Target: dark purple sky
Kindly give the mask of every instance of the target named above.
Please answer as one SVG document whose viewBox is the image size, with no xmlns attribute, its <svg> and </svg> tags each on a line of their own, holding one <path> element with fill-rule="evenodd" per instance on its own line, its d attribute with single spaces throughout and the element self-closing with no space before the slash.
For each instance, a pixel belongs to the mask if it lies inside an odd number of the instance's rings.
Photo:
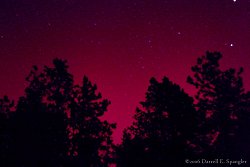
<svg viewBox="0 0 250 167">
<path fill-rule="evenodd" d="M 25 79 L 32 65 L 51 65 L 52 59 L 56 57 L 67 59 L 70 67 L 70 71 L 74 75 L 76 83 L 80 82 L 83 75 L 87 75 L 92 82 L 96 83 L 100 92 L 112 102 L 106 115 L 107 120 L 118 123 L 118 127 L 114 135 L 115 141 L 119 142 L 123 128 L 131 124 L 132 119 L 135 109 L 144 98 L 150 78 L 153 76 L 160 79 L 164 76 L 168 76 L 173 81 L 181 86 L 190 94 L 194 93 L 193 87 L 186 83 L 186 78 L 191 72 L 190 67 L 196 63 L 196 59 L 207 51 L 220 51 L 224 55 L 221 63 L 223 68 L 233 67 L 237 68 L 244 67 L 244 85 L 249 91 L 250 79 L 250 0 L 105 0 L 0 0 L 0 96 L 6 94 L 15 99 L 22 94 L 25 86 Z"/>
</svg>

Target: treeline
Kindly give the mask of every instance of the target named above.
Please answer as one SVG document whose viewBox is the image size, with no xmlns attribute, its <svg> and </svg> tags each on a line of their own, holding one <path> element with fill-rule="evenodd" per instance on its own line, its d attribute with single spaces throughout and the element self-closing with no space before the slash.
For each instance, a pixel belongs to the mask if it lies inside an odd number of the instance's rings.
<svg viewBox="0 0 250 167">
<path fill-rule="evenodd" d="M 112 132 L 116 125 L 98 119 L 105 113 L 110 102 L 106 99 L 102 99 L 101 93 L 96 93 L 97 87 L 89 81 L 87 77 L 83 77 L 82 85 L 73 85 L 73 77 L 68 71 L 68 67 L 65 61 L 57 59 L 53 61 L 54 67 L 49 67 L 45 66 L 43 70 L 39 72 L 38 67 L 34 66 L 27 78 L 29 85 L 25 90 L 25 95 L 19 99 L 16 105 L 6 97 L 0 100 L 1 126 L 1 166 L 32 167 L 57 167 L 66 166 L 71 167 L 76 166 L 106 166 L 110 163 L 113 144 L 111 138 Z"/>
<path fill-rule="evenodd" d="M 193 165 L 188 163 L 203 159 L 209 160 L 220 159 L 240 160 L 249 161 L 250 139 L 250 132 L 249 128 L 250 122 L 250 92 L 244 90 L 242 76 L 243 68 L 221 70 L 219 62 L 222 56 L 219 52 L 207 52 L 204 56 L 197 58 L 197 64 L 192 67 L 193 75 L 187 77 L 187 82 L 195 86 L 197 92 L 194 98 L 185 93 L 182 88 L 165 77 L 160 82 L 151 77 L 145 99 L 135 111 L 133 124 L 124 130 L 121 145 L 113 145 L 112 134 L 117 125 L 101 119 L 111 102 L 102 98 L 101 94 L 97 92 L 97 86 L 91 83 L 85 75 L 81 85 L 74 85 L 72 76 L 68 71 L 68 66 L 66 61 L 58 59 L 53 59 L 53 67 L 46 66 L 40 71 L 35 65 L 26 79 L 29 84 L 25 90 L 25 95 L 19 98 L 16 104 L 6 96 L 0 99 L 0 166 L 5 167 L 98 167 L 116 166 L 118 167 L 161 166 L 179 167 Z"/>
</svg>

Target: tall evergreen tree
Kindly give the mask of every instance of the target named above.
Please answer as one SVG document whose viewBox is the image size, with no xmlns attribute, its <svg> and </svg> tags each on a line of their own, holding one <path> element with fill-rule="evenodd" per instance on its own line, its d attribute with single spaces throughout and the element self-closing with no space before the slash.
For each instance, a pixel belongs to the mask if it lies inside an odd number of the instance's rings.
<svg viewBox="0 0 250 167">
<path fill-rule="evenodd" d="M 53 59 L 53 67 L 45 66 L 41 72 L 35 65 L 26 79 L 29 84 L 25 90 L 25 95 L 20 97 L 15 110 L 8 120 L 6 133 L 9 137 L 8 145 L 2 145 L 10 147 L 6 150 L 1 144 L 1 152 L 10 152 L 7 158 L 0 156 L 5 159 L 3 167 L 11 166 L 26 167 L 42 166 L 51 167 L 59 167 L 97 166 L 107 166 L 112 158 L 112 141 L 111 136 L 116 124 L 111 124 L 106 121 L 101 121 L 101 117 L 107 110 L 107 106 L 111 103 L 107 100 L 101 100 L 101 94 L 95 94 L 97 87 L 90 82 L 87 77 L 84 77 L 82 86 L 73 84 L 73 77 L 68 71 L 67 62 L 59 59 Z M 0 107 L 1 119 L 7 118 L 6 116 L 13 104 L 6 98 L 0 100 Z M 1 132 L 1 140 L 7 141 L 2 136 L 6 136 L 5 132 Z M 5 123 L 3 120 L 1 123 Z"/>
<path fill-rule="evenodd" d="M 54 67 L 52 68 L 45 66 L 41 73 L 35 65 L 26 79 L 29 84 L 25 91 L 25 96 L 21 97 L 20 98 L 17 105 L 16 111 L 12 118 L 11 127 L 13 140 L 12 146 L 14 161 L 13 160 L 14 166 L 50 166 L 52 167 L 61 166 L 67 155 L 68 147 L 67 121 L 67 108 L 66 106 L 70 96 L 71 90 L 73 86 L 73 77 L 68 73 L 67 68 L 66 61 L 55 59 L 53 62 Z"/>
<path fill-rule="evenodd" d="M 121 146 L 118 150 L 118 166 L 183 166 L 185 158 L 192 156 L 194 148 L 192 148 L 194 140 L 197 120 L 196 112 L 193 106 L 193 99 L 186 94 L 179 86 L 168 80 L 168 78 L 164 77 L 161 83 L 154 78 L 152 78 L 146 94 L 146 100 L 141 103 L 142 109 L 137 108 L 134 119 L 133 125 L 126 129 L 123 136 L 123 141 Z"/>
<path fill-rule="evenodd" d="M 101 93 L 96 93 L 97 87 L 96 85 L 91 83 L 87 77 L 85 76 L 83 80 L 82 86 L 76 85 L 72 93 L 72 96 L 69 107 L 70 107 L 70 120 L 73 133 L 72 135 L 72 139 L 71 156 L 75 156 L 73 158 L 78 165 L 79 166 L 91 166 L 96 167 L 107 166 L 111 162 L 112 156 L 112 152 L 113 146 L 111 137 L 113 129 L 115 128 L 116 124 L 111 124 L 106 121 L 102 121 L 101 118 L 107 110 L 107 108 L 110 103 L 107 99 L 102 99 Z"/>
<path fill-rule="evenodd" d="M 14 101 L 12 101 L 7 97 L 9 96 L 5 96 L 2 98 L 0 98 L 0 166 L 4 166 L 5 164 L 5 162 L 9 162 L 11 154 L 10 153 L 10 145 L 11 145 L 10 141 L 11 137 L 10 128 L 10 118 L 13 112 L 14 108 Z"/>
<path fill-rule="evenodd" d="M 188 77 L 187 81 L 196 87 L 198 91 L 196 95 L 197 105 L 196 104 L 198 110 L 201 115 L 201 144 L 204 150 L 204 156 L 213 157 L 223 157 L 227 158 L 230 157 L 234 158 L 239 156 L 243 157 L 248 155 L 243 155 L 242 150 L 239 150 L 239 143 L 243 138 L 239 139 L 239 136 L 249 136 L 250 131 L 246 129 L 246 123 L 249 122 L 249 93 L 244 92 L 243 85 L 242 75 L 243 70 L 241 67 L 239 71 L 232 68 L 225 70 L 220 69 L 219 61 L 222 57 L 221 53 L 217 52 L 207 52 L 205 56 L 198 58 L 196 65 L 192 67 L 193 77 Z M 249 148 L 249 143 L 245 146 Z M 244 132 L 241 130 L 244 128 Z"/>
</svg>

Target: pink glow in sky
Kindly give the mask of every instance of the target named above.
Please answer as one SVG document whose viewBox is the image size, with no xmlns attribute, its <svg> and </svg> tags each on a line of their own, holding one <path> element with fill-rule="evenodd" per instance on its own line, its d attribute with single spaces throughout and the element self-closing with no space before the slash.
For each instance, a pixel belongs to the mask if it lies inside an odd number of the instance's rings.
<svg viewBox="0 0 250 167">
<path fill-rule="evenodd" d="M 114 134 L 115 143 L 120 142 L 122 130 L 131 124 L 135 109 L 144 98 L 150 78 L 155 77 L 160 80 L 165 75 L 179 85 L 189 94 L 194 94 L 194 88 L 186 83 L 186 78 L 191 72 L 190 67 L 196 63 L 196 59 L 207 51 L 219 51 L 224 55 L 221 63 L 223 68 L 233 67 L 237 68 L 244 67 L 244 82 L 246 89 L 250 88 L 250 54 L 250 28 L 250 2 L 246 0 L 231 1 L 227 0 L 186 0 L 158 0 L 154 1 L 146 0 L 60 0 L 45 0 L 41 1 L 27 0 L 0 0 L 0 96 L 7 94 L 11 98 L 15 99 L 23 94 L 25 86 L 25 78 L 33 65 L 51 65 L 52 59 L 56 57 L 68 60 L 69 70 L 74 76 L 76 83 L 80 83 L 83 75 L 87 75 L 91 81 L 97 85 L 104 98 L 108 98 L 112 102 L 104 118 L 112 122 L 117 122 L 118 127 Z"/>
</svg>

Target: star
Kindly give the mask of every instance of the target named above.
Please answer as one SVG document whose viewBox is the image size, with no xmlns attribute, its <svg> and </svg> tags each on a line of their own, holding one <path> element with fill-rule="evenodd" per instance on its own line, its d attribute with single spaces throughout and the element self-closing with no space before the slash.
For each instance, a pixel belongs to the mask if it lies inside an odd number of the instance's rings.
<svg viewBox="0 0 250 167">
<path fill-rule="evenodd" d="M 233 2 L 236 2 L 236 0 L 233 0 Z"/>
<path fill-rule="evenodd" d="M 149 38 L 146 42 L 150 48 L 154 47 L 152 45 L 152 40 L 150 39 Z"/>
<path fill-rule="evenodd" d="M 233 47 L 235 46 L 235 43 L 225 43 L 224 45 L 226 46 Z"/>
</svg>

